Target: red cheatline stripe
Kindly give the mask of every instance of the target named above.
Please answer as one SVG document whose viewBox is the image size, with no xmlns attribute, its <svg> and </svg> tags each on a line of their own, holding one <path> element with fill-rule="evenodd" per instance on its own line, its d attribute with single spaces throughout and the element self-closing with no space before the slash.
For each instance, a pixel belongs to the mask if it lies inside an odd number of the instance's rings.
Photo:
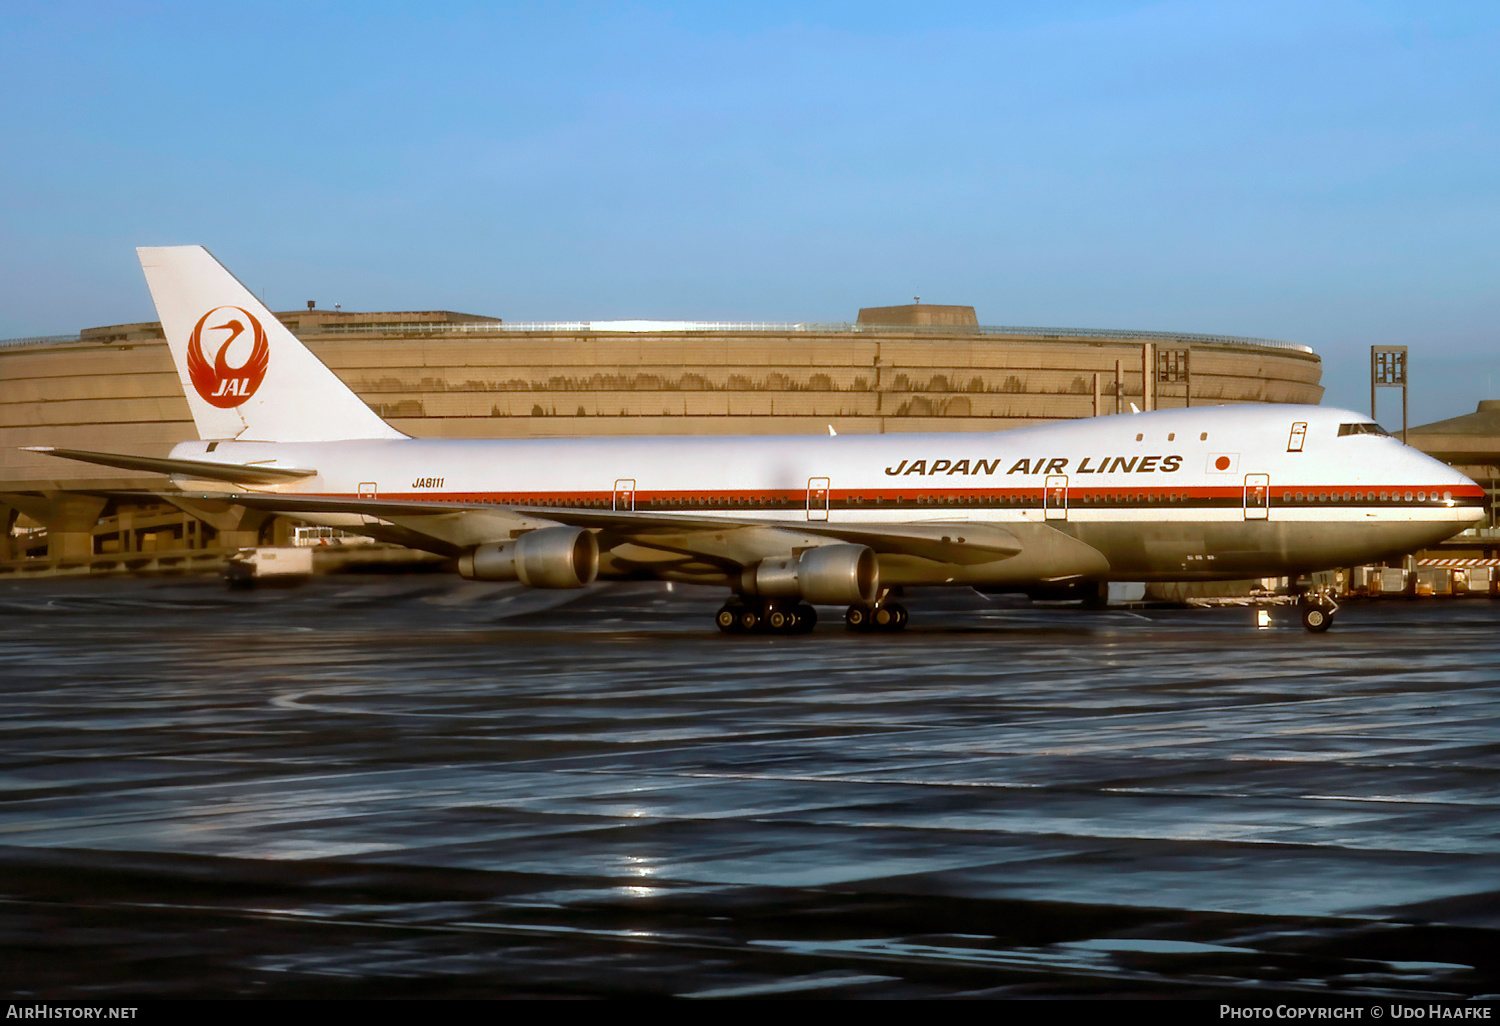
<svg viewBox="0 0 1500 1026">
<path fill-rule="evenodd" d="M 907 499 L 938 496 L 979 498 L 989 496 L 1035 498 L 1048 489 L 1039 486 L 1024 489 L 882 490 L 829 490 L 833 499 L 865 498 Z M 1068 496 L 1110 496 L 1124 494 L 1163 495 L 1175 494 L 1190 498 L 1239 498 L 1244 489 L 1144 488 L 1137 485 L 1116 488 L 1094 489 L 1067 488 Z M 647 491 L 638 488 L 633 494 L 639 499 L 659 499 L 709 497 L 725 499 L 784 499 L 805 497 L 805 490 L 787 492 L 682 490 L 678 491 Z M 610 499 L 615 493 L 594 491 L 559 493 L 504 492 L 398 491 L 380 489 L 381 494 L 390 496 L 419 497 L 438 495 L 457 498 L 514 498 L 533 495 L 555 497 Z M 1296 494 L 1337 496 L 1342 500 L 1345 489 L 1316 489 L 1311 491 L 1304 489 L 1272 490 L 1272 497 L 1290 497 Z M 1425 491 L 1419 488 L 1388 487 L 1375 492 L 1363 489 L 1349 489 L 1350 494 L 1391 494 Z M 1454 498 L 1479 497 L 1484 493 L 1452 490 Z M 1425 495 L 1438 494 L 1426 489 Z"/>
<path fill-rule="evenodd" d="M 907 502 L 923 499 L 1024 499 L 1037 502 L 1047 490 L 1045 486 L 968 489 L 828 490 L 830 501 L 845 502 L 855 499 Z M 1199 499 L 1242 499 L 1245 487 L 1155 487 L 1123 486 L 1104 489 L 1067 488 L 1068 502 L 1141 500 L 1175 495 L 1178 502 Z M 1412 501 L 1435 502 L 1442 493 L 1416 486 L 1374 490 L 1333 487 L 1274 489 L 1271 493 L 1272 502 L 1327 502 L 1332 505 L 1380 504 L 1380 498 L 1344 499 L 1344 495 L 1388 496 L 1383 502 L 1406 502 L 1406 492 L 1429 497 Z M 453 502 L 474 501 L 507 502 L 514 504 L 561 499 L 573 502 L 610 502 L 616 495 L 612 492 L 454 492 L 447 490 L 424 492 L 381 490 L 380 495 L 391 499 L 446 499 Z M 808 497 L 804 489 L 788 492 L 711 492 L 700 490 L 659 492 L 637 489 L 633 492 L 635 502 L 691 501 L 696 502 L 799 502 Z M 1484 497 L 1483 489 L 1446 489 L 1456 499 Z"/>
<path fill-rule="evenodd" d="M 961 489 L 829 490 L 830 504 L 900 502 L 934 506 L 974 503 L 1019 503 L 1039 505 L 1047 489 L 1037 484 L 1023 488 Z M 1244 487 L 1147 487 L 1131 485 L 1113 488 L 1067 488 L 1066 505 L 1081 507 L 1119 503 L 1162 502 L 1184 504 L 1214 500 L 1238 503 L 1244 499 Z M 1407 492 L 1430 497 L 1411 501 L 1427 506 L 1444 501 L 1428 486 L 1391 487 L 1375 490 L 1352 487 L 1322 487 L 1310 490 L 1305 487 L 1272 490 L 1271 504 L 1364 508 L 1405 504 Z M 614 491 L 486 493 L 435 491 L 379 491 L 380 498 L 400 501 L 423 500 L 521 505 L 611 506 L 617 495 Z M 647 491 L 636 489 L 632 494 L 636 507 L 657 503 L 708 506 L 802 505 L 808 498 L 807 491 Z M 1458 500 L 1483 498 L 1485 492 L 1477 487 L 1452 487 L 1443 490 Z M 321 493 L 327 497 L 352 498 L 357 496 Z M 1345 494 L 1367 498 L 1345 500 Z"/>
</svg>

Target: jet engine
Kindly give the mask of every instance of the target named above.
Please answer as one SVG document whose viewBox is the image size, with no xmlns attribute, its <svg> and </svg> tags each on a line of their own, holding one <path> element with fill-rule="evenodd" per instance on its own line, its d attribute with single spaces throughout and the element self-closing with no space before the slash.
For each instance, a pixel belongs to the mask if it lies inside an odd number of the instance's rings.
<svg viewBox="0 0 1500 1026">
<path fill-rule="evenodd" d="M 582 528 L 558 526 L 530 531 L 511 541 L 480 545 L 458 559 L 458 569 L 463 578 L 490 581 L 518 581 L 530 587 L 555 589 L 578 588 L 593 582 L 598 574 L 599 552 L 597 541 L 592 533 Z"/>
<path fill-rule="evenodd" d="M 796 597 L 812 603 L 829 604 L 874 604 L 879 593 L 879 568 L 876 554 L 869 547 L 852 544 L 834 544 L 805 550 L 792 556 L 767 558 L 744 571 L 741 581 L 742 590 L 747 593 L 769 598 Z"/>
</svg>

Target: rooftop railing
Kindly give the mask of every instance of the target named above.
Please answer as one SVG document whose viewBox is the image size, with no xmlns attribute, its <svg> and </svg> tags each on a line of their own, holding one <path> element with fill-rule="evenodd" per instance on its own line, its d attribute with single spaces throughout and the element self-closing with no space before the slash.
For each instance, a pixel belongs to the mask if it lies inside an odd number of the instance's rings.
<svg viewBox="0 0 1500 1026">
<path fill-rule="evenodd" d="M 66 343 L 79 341 L 80 335 L 75 333 L 68 335 L 58 335 L 26 337 L 9 339 L 0 339 L 0 347 Z"/>
<path fill-rule="evenodd" d="M 1255 337 L 1147 330 L 1004 326 L 907 326 L 869 325 L 846 322 L 822 323 L 731 321 L 602 320 L 596 321 L 527 322 L 398 322 L 355 325 L 325 325 L 306 333 L 317 336 L 348 334 L 415 335 L 439 335 L 537 333 L 769 333 L 969 335 L 1034 340 L 1087 340 L 1110 339 L 1205 345 L 1226 345 L 1267 347 L 1314 354 L 1312 347 L 1282 340 Z M 81 341 L 79 334 L 24 337 L 0 340 L 0 347 L 73 343 Z"/>
<path fill-rule="evenodd" d="M 465 334 L 622 332 L 643 333 L 737 332 L 812 333 L 974 335 L 1034 339 L 1126 339 L 1216 345 L 1244 345 L 1285 349 L 1311 354 L 1315 351 L 1306 345 L 1281 340 L 1255 337 L 1144 330 L 1006 326 L 920 326 L 872 325 L 847 322 L 820 323 L 778 322 L 612 320 L 590 321 L 479 323 L 400 323 L 359 326 L 324 326 L 316 332 L 321 335 L 358 333 L 419 334 Z"/>
</svg>

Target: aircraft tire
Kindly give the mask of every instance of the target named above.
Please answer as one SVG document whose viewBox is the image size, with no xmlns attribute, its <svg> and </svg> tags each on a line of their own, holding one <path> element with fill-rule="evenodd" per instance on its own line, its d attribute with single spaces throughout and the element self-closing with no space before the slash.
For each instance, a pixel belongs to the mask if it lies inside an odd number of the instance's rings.
<svg viewBox="0 0 1500 1026">
<path fill-rule="evenodd" d="M 726 603 L 716 614 L 716 623 L 721 632 L 728 633 L 739 633 L 745 629 L 740 621 L 741 608 Z"/>
<path fill-rule="evenodd" d="M 847 628 L 854 631 L 866 631 L 871 629 L 871 610 L 866 606 L 855 604 L 848 607 L 845 614 L 845 620 Z"/>
<path fill-rule="evenodd" d="M 746 632 L 755 630 L 762 625 L 763 619 L 757 610 L 747 607 L 740 610 L 738 615 L 739 621 L 739 629 Z"/>
<path fill-rule="evenodd" d="M 812 631 L 816 625 L 818 618 L 814 606 L 803 604 L 796 607 L 795 613 L 797 620 L 794 630 L 795 633 L 807 633 Z"/>
<path fill-rule="evenodd" d="M 905 606 L 894 602 L 890 607 L 895 619 L 887 629 L 893 631 L 899 631 L 905 629 L 909 619 L 909 613 Z"/>
<path fill-rule="evenodd" d="M 876 630 L 887 631 L 896 629 L 897 618 L 896 607 L 892 605 L 883 604 L 877 606 L 871 616 L 871 621 Z"/>
<path fill-rule="evenodd" d="M 795 616 L 774 607 L 768 610 L 764 619 L 768 629 L 777 633 L 788 632 L 795 624 Z"/>
<path fill-rule="evenodd" d="M 1332 625 L 1333 615 L 1326 607 L 1316 604 L 1305 604 L 1301 611 L 1302 624 L 1310 632 L 1317 633 L 1326 632 Z"/>
</svg>

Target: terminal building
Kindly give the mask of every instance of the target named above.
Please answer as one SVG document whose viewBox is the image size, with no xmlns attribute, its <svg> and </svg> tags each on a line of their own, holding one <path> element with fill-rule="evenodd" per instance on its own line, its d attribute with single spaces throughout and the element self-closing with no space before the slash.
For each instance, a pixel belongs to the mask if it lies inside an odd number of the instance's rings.
<svg viewBox="0 0 1500 1026">
<path fill-rule="evenodd" d="M 444 311 L 372 312 L 326 311 L 312 305 L 276 315 L 384 419 L 416 437 L 520 438 L 682 434 L 812 434 L 999 430 L 1060 420 L 1159 408 L 1257 402 L 1318 404 L 1322 362 L 1308 346 L 1268 339 L 1147 331 L 980 326 L 973 307 L 920 304 L 865 308 L 853 322 L 824 324 L 636 321 L 521 323 Z M 197 434 L 158 323 L 88 328 L 77 335 L 0 343 L 0 563 L 13 572 L 68 563 L 155 569 L 209 566 L 227 550 L 287 538 L 287 522 L 235 508 L 167 506 L 108 494 L 161 486 L 163 479 L 18 451 L 19 446 L 43 445 L 159 456 Z"/>
</svg>

